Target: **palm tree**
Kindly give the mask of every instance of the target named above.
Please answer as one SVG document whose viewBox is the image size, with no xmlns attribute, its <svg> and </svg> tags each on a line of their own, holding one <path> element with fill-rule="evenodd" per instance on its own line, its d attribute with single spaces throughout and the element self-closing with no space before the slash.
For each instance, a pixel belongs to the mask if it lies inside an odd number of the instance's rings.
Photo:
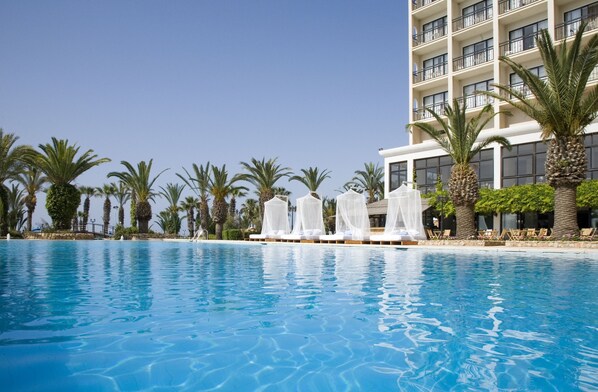
<svg viewBox="0 0 598 392">
<path fill-rule="evenodd" d="M 537 46 L 543 61 L 547 76 L 544 80 L 535 75 L 524 66 L 504 56 L 500 56 L 500 61 L 510 66 L 532 93 L 534 97 L 527 97 L 522 90 L 503 85 L 495 85 L 503 94 L 491 93 L 487 94 L 507 102 L 539 123 L 541 130 L 541 137 L 548 144 L 545 167 L 547 183 L 555 189 L 554 220 L 553 236 L 557 238 L 578 234 L 576 198 L 577 188 L 586 177 L 587 159 L 583 137 L 585 128 L 598 116 L 598 86 L 594 86 L 589 92 L 585 94 L 585 88 L 592 73 L 598 64 L 598 35 L 593 35 L 586 45 L 582 48 L 582 36 L 586 27 L 585 23 L 580 27 L 570 47 L 565 40 L 559 47 L 555 47 L 547 30 L 542 30 L 537 40 Z"/>
<path fill-rule="evenodd" d="M 37 167 L 27 165 L 24 172 L 20 173 L 16 178 L 16 181 L 20 183 L 24 188 L 27 194 L 24 198 L 25 205 L 27 209 L 27 231 L 31 231 L 32 229 L 33 216 L 37 203 L 36 193 L 42 190 L 43 185 L 47 182 L 47 179 Z"/>
<path fill-rule="evenodd" d="M 336 204 L 336 198 L 330 198 L 324 197 L 323 202 L 323 217 L 326 228 L 329 232 L 335 232 L 335 226 Z"/>
<path fill-rule="evenodd" d="M 165 211 L 167 212 L 163 216 L 169 215 L 169 218 L 165 221 L 169 222 L 166 233 L 171 234 L 177 234 L 180 230 L 180 218 L 178 214 L 181 208 L 179 206 L 179 201 L 182 195 L 185 185 L 169 183 L 164 187 L 160 187 L 161 190 L 160 195 L 164 196 L 167 201 L 169 205 Z"/>
<path fill-rule="evenodd" d="M 241 205 L 240 213 L 243 221 L 246 227 L 255 227 L 258 222 L 259 224 L 259 209 L 257 200 L 249 198 L 245 200 L 245 203 Z"/>
<path fill-rule="evenodd" d="M 137 223 L 137 199 L 135 191 L 136 190 L 130 189 L 130 213 L 131 227 L 137 228 L 138 224 Z"/>
<path fill-rule="evenodd" d="M 25 213 L 25 201 L 24 190 L 19 188 L 17 184 L 12 184 L 7 193 L 7 204 L 8 212 L 6 215 L 6 222 L 9 231 L 20 231 L 26 220 Z"/>
<path fill-rule="evenodd" d="M 289 178 L 290 181 L 298 181 L 305 185 L 313 196 L 319 199 L 319 195 L 317 194 L 317 190 L 326 178 L 330 178 L 330 173 L 332 173 L 325 168 L 321 173 L 317 167 L 314 168 L 310 167 L 307 169 L 301 169 L 303 176 L 295 175 Z"/>
<path fill-rule="evenodd" d="M 254 158 L 252 158 L 250 163 L 241 162 L 241 165 L 249 172 L 240 175 L 240 178 L 254 185 L 259 196 L 259 202 L 260 212 L 263 212 L 265 202 L 271 199 L 275 194 L 273 190 L 277 181 L 291 174 L 290 168 L 276 164 L 277 158 L 266 160 L 264 158 L 260 161 Z"/>
<path fill-rule="evenodd" d="M 127 170 L 123 172 L 110 172 L 107 177 L 116 177 L 131 189 L 135 193 L 137 201 L 136 208 L 136 218 L 139 223 L 139 233 L 147 233 L 149 224 L 152 217 L 152 211 L 150 201 L 153 201 L 155 194 L 152 188 L 158 177 L 168 169 L 163 170 L 157 175 L 150 179 L 153 159 L 150 159 L 149 163 L 142 161 L 138 162 L 136 170 L 128 161 L 121 161 L 121 163 Z"/>
<path fill-rule="evenodd" d="M 198 166 L 194 163 L 192 166 L 193 170 L 193 176 L 185 169 L 184 169 L 186 176 L 177 173 L 177 176 L 183 180 L 199 197 L 199 223 L 203 229 L 207 230 L 210 222 L 209 209 L 209 195 L 211 168 L 210 162 L 207 162 L 205 166 L 203 165 Z"/>
<path fill-rule="evenodd" d="M 213 197 L 212 212 L 212 216 L 213 220 L 216 225 L 216 239 L 221 240 L 222 238 L 222 229 L 227 217 L 227 207 L 226 198 L 238 189 L 239 190 L 248 190 L 244 187 L 235 185 L 241 178 L 238 174 L 229 179 L 225 164 L 220 168 L 212 165 L 212 175 L 210 179 L 210 186 L 209 190 Z"/>
<path fill-rule="evenodd" d="M 103 186 L 96 189 L 96 195 L 100 197 L 104 197 L 103 210 L 103 231 L 104 235 L 107 235 L 110 222 L 110 216 L 112 208 L 112 205 L 109 197 L 113 196 L 116 190 L 113 184 L 104 184 Z"/>
<path fill-rule="evenodd" d="M 199 199 L 192 196 L 187 196 L 180 204 L 180 208 L 186 212 L 187 226 L 189 232 L 189 236 L 192 238 L 194 237 L 195 219 L 195 209 L 199 203 Z"/>
<path fill-rule="evenodd" d="M 356 170 L 355 175 L 352 180 L 345 184 L 345 188 L 356 188 L 356 191 L 360 192 L 367 192 L 368 196 L 368 204 L 376 201 L 384 195 L 384 171 L 379 165 L 372 162 L 368 163 L 364 163 L 364 170 Z"/>
<path fill-rule="evenodd" d="M 236 217 L 237 213 L 236 206 L 236 200 L 238 197 L 242 197 L 246 196 L 246 192 L 240 189 L 241 188 L 237 188 L 231 192 L 231 197 L 229 205 L 229 209 L 228 216 L 234 221 Z"/>
<path fill-rule="evenodd" d="M 432 110 L 426 109 L 436 120 L 442 129 L 437 129 L 430 123 L 418 122 L 407 125 L 410 129 L 417 128 L 430 136 L 453 159 L 454 163 L 452 167 L 448 185 L 449 196 L 454 204 L 456 212 L 457 238 L 466 239 L 476 235 L 474 206 L 479 198 L 479 187 L 477 175 L 470 165 L 471 160 L 482 150 L 494 142 L 510 148 L 509 140 L 501 136 L 491 136 L 476 143 L 479 135 L 484 128 L 498 113 L 494 113 L 491 104 L 484 106 L 481 111 L 468 120 L 466 116 L 466 105 L 460 106 L 459 101 L 454 99 L 453 106 L 445 105 L 445 112 L 446 120 Z"/>
<path fill-rule="evenodd" d="M 36 153 L 35 163 L 46 176 L 51 185 L 47 193 L 46 208 L 55 228 L 61 230 L 70 229 L 72 220 L 80 203 L 81 192 L 71 183 L 82 174 L 92 168 L 106 162 L 111 162 L 108 158 L 98 158 L 91 149 L 76 157 L 79 152 L 80 147 L 73 145 L 69 145 L 68 140 L 64 139 L 59 140 L 52 136 L 52 143 L 40 144 L 41 153 Z"/>
<path fill-rule="evenodd" d="M 118 225 L 124 227 L 124 206 L 129 200 L 131 196 L 129 188 L 121 181 L 121 182 L 111 184 L 115 191 L 114 196 L 118 205 Z"/>
<path fill-rule="evenodd" d="M 8 195 L 9 189 L 3 184 L 8 180 L 16 178 L 21 172 L 25 161 L 32 151 L 31 147 L 27 146 L 16 146 L 15 144 L 19 137 L 11 133 L 5 134 L 0 127 L 0 235 L 5 236 L 8 231 L 8 226 L 6 216 L 8 212 Z"/>
<path fill-rule="evenodd" d="M 89 186 L 81 186 L 79 188 L 80 192 L 86 196 L 83 205 L 83 214 L 81 224 L 83 230 L 86 230 L 87 225 L 89 218 L 90 205 L 90 201 L 91 197 L 97 196 L 97 188 Z"/>
</svg>

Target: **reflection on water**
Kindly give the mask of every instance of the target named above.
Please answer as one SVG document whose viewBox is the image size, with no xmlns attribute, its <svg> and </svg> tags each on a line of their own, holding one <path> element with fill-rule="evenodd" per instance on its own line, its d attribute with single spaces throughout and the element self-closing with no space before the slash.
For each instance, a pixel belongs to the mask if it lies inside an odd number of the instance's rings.
<svg viewBox="0 0 598 392">
<path fill-rule="evenodd" d="M 165 388 L 195 390 L 218 388 L 225 390 L 289 389 L 294 390 L 438 390 L 461 389 L 484 390 L 590 390 L 598 388 L 598 295 L 594 287 L 598 276 L 598 262 L 589 258 L 555 258 L 487 253 L 450 253 L 341 247 L 269 245 L 228 246 L 224 245 L 107 241 L 69 242 L 0 241 L 0 385 L 13 389 L 77 390 L 93 384 L 107 390 Z"/>
</svg>

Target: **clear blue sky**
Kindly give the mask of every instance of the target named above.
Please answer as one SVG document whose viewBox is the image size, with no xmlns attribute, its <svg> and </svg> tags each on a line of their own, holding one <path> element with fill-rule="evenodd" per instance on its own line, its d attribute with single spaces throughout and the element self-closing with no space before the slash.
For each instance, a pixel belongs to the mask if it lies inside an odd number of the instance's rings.
<svg viewBox="0 0 598 392">
<path fill-rule="evenodd" d="M 383 163 L 377 149 L 407 145 L 408 91 L 407 1 L 400 0 L 308 0 L 168 1 L 0 0 L 0 127 L 19 136 L 21 143 L 36 146 L 50 141 L 50 137 L 65 138 L 86 150 L 91 148 L 101 157 L 112 158 L 112 162 L 90 170 L 78 179 L 77 184 L 97 186 L 107 182 L 106 173 L 122 169 L 121 159 L 132 163 L 153 158 L 156 171 L 171 168 L 158 179 L 158 185 L 179 181 L 175 174 L 196 163 L 226 164 L 231 174 L 242 171 L 238 162 L 274 157 L 295 171 L 312 166 L 333 171 L 319 193 L 332 198 L 365 162 Z M 283 181 L 278 184 L 292 191 L 292 200 L 308 192 L 300 183 Z M 101 200 L 92 201 L 92 217 L 101 219 Z M 43 195 L 33 223 L 46 217 Z M 154 206 L 154 216 L 165 204 L 159 200 Z"/>
</svg>

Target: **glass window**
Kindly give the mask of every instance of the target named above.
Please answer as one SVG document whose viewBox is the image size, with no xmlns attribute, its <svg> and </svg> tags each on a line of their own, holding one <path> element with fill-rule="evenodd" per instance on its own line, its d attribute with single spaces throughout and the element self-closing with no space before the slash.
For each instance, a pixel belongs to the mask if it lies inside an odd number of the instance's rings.
<svg viewBox="0 0 598 392">
<path fill-rule="evenodd" d="M 481 161 L 479 165 L 479 178 L 480 180 L 484 179 L 493 178 L 494 170 L 494 168 L 493 161 Z"/>
<path fill-rule="evenodd" d="M 390 191 L 397 189 L 402 183 L 407 181 L 407 161 L 392 163 L 389 165 L 390 175 Z"/>
<path fill-rule="evenodd" d="M 525 175 L 529 175 L 533 174 L 533 170 L 532 163 L 533 162 L 532 155 L 527 155 L 529 156 L 520 156 L 516 159 L 518 160 L 517 167 L 517 175 L 520 176 Z"/>
<path fill-rule="evenodd" d="M 517 157 L 514 157 L 510 158 L 503 158 L 503 177 L 513 177 L 517 175 Z"/>
</svg>

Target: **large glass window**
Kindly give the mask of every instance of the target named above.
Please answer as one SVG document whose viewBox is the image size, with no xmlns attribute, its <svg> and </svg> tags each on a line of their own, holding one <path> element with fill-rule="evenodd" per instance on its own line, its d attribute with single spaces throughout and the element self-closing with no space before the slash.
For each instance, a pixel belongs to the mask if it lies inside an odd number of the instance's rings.
<svg viewBox="0 0 598 392">
<path fill-rule="evenodd" d="M 595 29 L 596 22 L 598 19 L 598 2 L 597 2 L 569 11 L 564 14 L 565 28 L 565 35 L 566 37 L 574 35 L 578 30 L 582 22 L 586 21 L 590 24 L 590 28 L 594 27 Z"/>
<path fill-rule="evenodd" d="M 504 147 L 502 149 L 502 186 L 505 187 L 516 185 L 539 183 L 545 182 L 545 171 L 544 167 L 545 163 L 546 147 L 543 141 L 512 146 L 510 151 Z"/>
<path fill-rule="evenodd" d="M 428 42 L 441 37 L 446 34 L 447 22 L 447 17 L 445 16 L 430 22 L 423 24 L 422 28 L 423 32 L 423 42 Z"/>
<path fill-rule="evenodd" d="M 425 60 L 423 63 L 423 80 L 429 79 L 444 75 L 447 73 L 447 54 L 442 54 L 444 55 L 437 56 L 433 58 Z"/>
<path fill-rule="evenodd" d="M 479 94 L 474 93 L 477 91 L 492 91 L 493 87 L 490 85 L 494 82 L 493 79 L 483 81 L 467 85 L 463 87 L 463 96 L 466 104 L 468 108 L 478 107 L 486 105 L 489 101 L 489 97 L 483 94 L 477 93 Z"/>
<path fill-rule="evenodd" d="M 438 114 L 443 114 L 445 105 L 448 100 L 448 92 L 444 91 L 439 93 L 423 97 L 423 101 L 424 107 L 429 108 Z M 422 113 L 421 118 L 430 118 L 433 116 L 426 111 Z"/>
<path fill-rule="evenodd" d="M 515 73 L 512 73 L 509 75 L 510 79 L 510 87 L 515 90 L 527 96 L 531 95 L 531 92 L 527 86 L 523 82 L 521 78 Z M 542 79 L 546 78 L 546 74 L 544 64 L 536 67 L 532 67 L 528 69 L 531 73 L 537 76 Z"/>
<path fill-rule="evenodd" d="M 390 191 L 394 190 L 401 186 L 403 182 L 407 182 L 407 176 L 408 172 L 407 167 L 407 161 L 392 163 L 389 166 L 390 176 L 389 181 L 390 187 Z"/>
<path fill-rule="evenodd" d="M 416 160 L 414 161 L 416 180 L 419 190 L 423 193 L 431 192 L 435 191 L 436 183 L 439 177 L 445 189 L 447 186 L 453 164 L 453 160 L 447 155 L 443 156 Z M 471 165 L 478 177 L 479 186 L 493 187 L 494 176 L 493 149 L 488 149 L 480 152 L 471 160 Z"/>
<path fill-rule="evenodd" d="M 585 136 L 585 143 L 588 162 L 587 169 L 587 179 L 598 179 L 598 133 L 593 134 L 589 134 Z"/>
<path fill-rule="evenodd" d="M 463 67 L 465 68 L 479 64 L 484 63 L 493 59 L 492 51 L 493 45 L 493 39 L 492 38 L 485 40 L 469 45 L 463 47 Z"/>
<path fill-rule="evenodd" d="M 530 49 L 535 47 L 535 42 L 536 36 L 539 31 L 548 27 L 547 21 L 546 19 L 514 30 L 509 32 L 509 43 L 510 41 L 509 50 L 511 53 L 515 53 Z"/>
<path fill-rule="evenodd" d="M 490 17 L 492 17 L 492 0 L 484 0 L 470 6 L 464 7 L 462 10 L 463 23 L 463 27 L 467 27 L 488 19 Z"/>
</svg>

